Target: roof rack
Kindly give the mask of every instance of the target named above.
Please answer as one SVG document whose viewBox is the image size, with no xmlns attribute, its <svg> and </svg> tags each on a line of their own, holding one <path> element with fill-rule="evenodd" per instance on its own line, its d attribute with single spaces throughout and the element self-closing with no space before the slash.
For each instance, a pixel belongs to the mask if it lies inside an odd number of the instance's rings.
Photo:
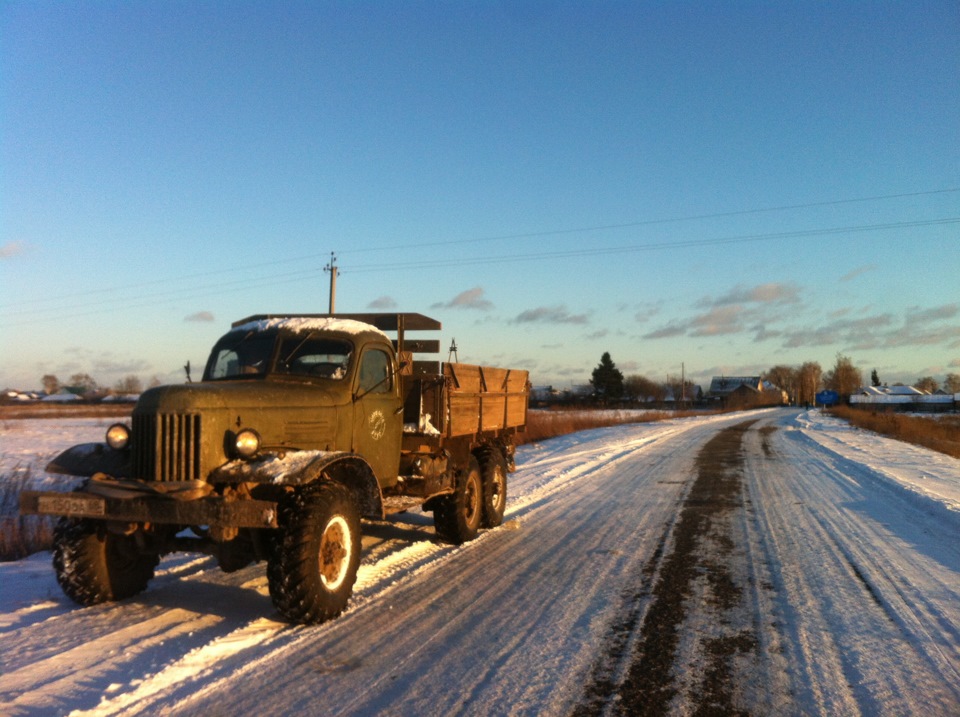
<svg viewBox="0 0 960 717">
<path fill-rule="evenodd" d="M 352 320 L 369 324 L 383 331 L 396 332 L 397 336 L 395 343 L 397 350 L 415 353 L 440 353 L 439 340 L 410 340 L 405 338 L 406 331 L 427 331 L 442 330 L 441 322 L 418 313 L 348 313 L 324 314 L 282 313 L 284 314 L 262 314 L 254 315 L 232 322 L 232 329 L 250 322 L 265 320 L 302 318 L 319 319 L 326 318 Z"/>
</svg>

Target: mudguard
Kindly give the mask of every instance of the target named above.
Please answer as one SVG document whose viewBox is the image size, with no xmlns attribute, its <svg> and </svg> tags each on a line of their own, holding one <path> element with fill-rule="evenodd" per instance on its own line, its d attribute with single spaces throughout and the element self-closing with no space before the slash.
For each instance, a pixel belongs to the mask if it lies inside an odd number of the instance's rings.
<svg viewBox="0 0 960 717">
<path fill-rule="evenodd" d="M 66 450 L 56 457 L 47 465 L 45 470 L 50 473 L 84 477 L 91 477 L 97 473 L 103 473 L 116 478 L 122 478 L 129 477 L 129 453 L 125 451 L 115 451 L 104 443 L 87 443 L 76 445 Z"/>
<path fill-rule="evenodd" d="M 308 451 L 291 451 L 283 453 L 266 453 L 250 461 L 236 460 L 226 463 L 213 471 L 207 479 L 212 483 L 267 483 L 275 485 L 292 486 L 305 485 L 321 479 L 335 481 L 351 488 L 362 516 L 381 520 L 384 516 L 382 493 L 375 474 L 365 459 L 358 454 L 346 452 Z"/>
</svg>

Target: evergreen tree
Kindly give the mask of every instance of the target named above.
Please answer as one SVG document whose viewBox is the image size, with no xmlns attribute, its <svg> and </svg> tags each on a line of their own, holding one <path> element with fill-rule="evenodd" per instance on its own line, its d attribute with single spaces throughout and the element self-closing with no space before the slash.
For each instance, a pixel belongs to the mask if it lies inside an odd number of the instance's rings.
<svg viewBox="0 0 960 717">
<path fill-rule="evenodd" d="M 871 373 L 871 380 L 872 386 L 877 387 L 881 385 L 877 370 L 874 368 Z"/>
<path fill-rule="evenodd" d="M 609 353 L 605 351 L 601 358 L 600 364 L 593 370 L 591 381 L 595 397 L 602 401 L 612 401 L 619 400 L 624 394 L 624 378 L 622 372 L 617 369 Z"/>
</svg>

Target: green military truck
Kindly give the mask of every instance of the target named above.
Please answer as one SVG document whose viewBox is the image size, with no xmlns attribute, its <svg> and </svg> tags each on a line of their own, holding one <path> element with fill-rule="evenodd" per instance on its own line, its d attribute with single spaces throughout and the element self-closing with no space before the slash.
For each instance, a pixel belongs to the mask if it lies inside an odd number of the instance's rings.
<svg viewBox="0 0 960 717">
<path fill-rule="evenodd" d="M 46 470 L 87 479 L 75 492 L 21 492 L 20 513 L 62 516 L 55 527 L 53 561 L 60 585 L 70 598 L 85 605 L 126 598 L 145 590 L 161 557 L 175 551 L 213 554 L 224 571 L 238 570 L 255 561 L 266 560 L 270 597 L 282 616 L 293 623 L 317 623 L 339 615 L 350 597 L 360 560 L 361 518 L 376 519 L 417 506 L 432 512 L 438 538 L 457 545 L 502 522 L 507 497 L 507 474 L 514 469 L 515 435 L 525 430 L 529 392 L 528 372 L 423 359 L 422 354 L 439 353 L 439 340 L 414 337 L 420 332 L 440 330 L 441 323 L 419 314 L 261 315 L 239 320 L 213 347 L 201 381 L 154 388 L 141 394 L 129 423 L 109 427 L 104 443 L 77 445 L 63 452 Z"/>
</svg>

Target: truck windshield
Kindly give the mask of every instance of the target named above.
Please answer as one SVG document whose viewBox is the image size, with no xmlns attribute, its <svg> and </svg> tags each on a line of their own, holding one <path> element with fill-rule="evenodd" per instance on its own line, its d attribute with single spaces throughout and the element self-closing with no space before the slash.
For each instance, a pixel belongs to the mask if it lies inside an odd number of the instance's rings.
<svg viewBox="0 0 960 717">
<path fill-rule="evenodd" d="M 213 349 L 204 374 L 204 380 L 218 380 L 238 378 L 254 378 L 264 376 L 268 371 L 277 335 L 251 332 L 246 334 L 239 333 L 225 335 Z"/>
<path fill-rule="evenodd" d="M 204 380 L 242 379 L 262 377 L 270 373 L 295 376 L 305 376 L 336 380 L 340 380 L 346 377 L 354 347 L 349 341 L 309 335 L 280 336 L 275 332 L 237 332 L 225 335 L 214 347 L 206 368 Z"/>
</svg>

